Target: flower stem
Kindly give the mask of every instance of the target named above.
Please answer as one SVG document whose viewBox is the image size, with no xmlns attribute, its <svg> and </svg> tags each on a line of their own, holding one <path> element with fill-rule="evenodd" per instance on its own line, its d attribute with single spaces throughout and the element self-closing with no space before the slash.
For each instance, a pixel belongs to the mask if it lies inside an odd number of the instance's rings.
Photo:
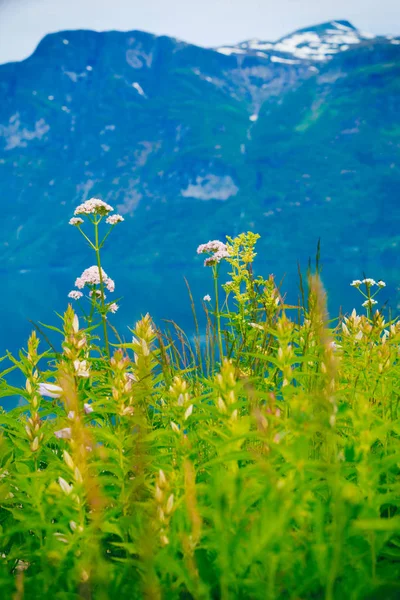
<svg viewBox="0 0 400 600">
<path fill-rule="evenodd" d="M 95 229 L 95 249 L 98 271 L 99 271 L 100 287 L 101 294 L 100 298 L 101 308 L 101 315 L 103 326 L 105 346 L 107 356 L 110 357 L 109 343 L 108 338 L 106 318 L 105 309 L 104 286 L 100 257 L 99 236 L 98 226 L 101 220 L 101 219 L 94 221 Z"/>
<path fill-rule="evenodd" d="M 79 225 L 78 228 L 78 229 L 83 236 L 87 241 L 92 248 L 95 249 L 95 247 L 92 242 L 89 238 L 83 231 Z"/>
<path fill-rule="evenodd" d="M 217 265 L 213 267 L 214 286 L 215 300 L 215 314 L 217 326 L 218 343 L 220 359 L 221 363 L 223 358 L 223 349 L 221 331 L 221 320 L 219 306 L 218 283 L 218 267 Z"/>
</svg>

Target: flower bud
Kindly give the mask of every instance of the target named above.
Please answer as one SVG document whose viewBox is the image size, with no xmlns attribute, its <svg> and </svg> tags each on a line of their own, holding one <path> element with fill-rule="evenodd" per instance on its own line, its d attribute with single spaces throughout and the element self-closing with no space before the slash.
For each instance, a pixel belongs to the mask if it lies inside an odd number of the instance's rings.
<svg viewBox="0 0 400 600">
<path fill-rule="evenodd" d="M 180 432 L 178 425 L 172 421 L 170 423 L 171 427 L 174 432 L 179 434 Z"/>
<path fill-rule="evenodd" d="M 79 320 L 77 314 L 74 314 L 72 325 L 72 326 L 74 333 L 78 333 L 79 329 Z"/>
<path fill-rule="evenodd" d="M 174 496 L 175 495 L 171 494 L 168 499 L 167 502 L 165 509 L 165 512 L 168 516 L 172 511 L 174 503 Z"/>
<path fill-rule="evenodd" d="M 193 404 L 191 404 L 186 410 L 184 414 L 184 420 L 187 420 L 191 415 L 193 411 Z"/>
<path fill-rule="evenodd" d="M 35 437 L 31 445 L 31 449 L 33 453 L 34 452 L 38 450 L 39 444 L 39 438 L 37 437 Z"/>
<path fill-rule="evenodd" d="M 67 465 L 69 468 L 74 469 L 75 466 L 71 456 L 70 455 L 66 450 L 64 450 L 63 455 L 64 460 Z"/>
</svg>

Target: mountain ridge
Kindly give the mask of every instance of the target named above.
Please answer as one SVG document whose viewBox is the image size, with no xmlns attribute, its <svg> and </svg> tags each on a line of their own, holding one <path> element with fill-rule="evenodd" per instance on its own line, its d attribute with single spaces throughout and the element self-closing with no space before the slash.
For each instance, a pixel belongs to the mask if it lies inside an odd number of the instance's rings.
<svg viewBox="0 0 400 600">
<path fill-rule="evenodd" d="M 273 41 L 269 40 L 263 41 L 257 37 L 249 40 L 244 40 L 235 44 L 225 44 L 217 46 L 205 46 L 197 44 L 165 34 L 156 34 L 143 30 L 105 30 L 99 31 L 91 29 L 69 29 L 48 33 L 41 39 L 31 54 L 22 60 L 18 61 L 10 61 L 5 63 L 1 63 L 0 66 L 8 64 L 20 63 L 24 62 L 32 57 L 51 41 L 56 39 L 64 34 L 64 36 L 78 34 L 90 35 L 94 37 L 99 36 L 118 35 L 122 37 L 130 35 L 139 35 L 154 39 L 166 39 L 171 40 L 178 45 L 191 46 L 205 50 L 218 51 L 222 48 L 241 48 L 247 46 L 252 43 L 261 43 L 273 45 L 277 44 L 292 37 L 293 35 L 311 32 L 321 33 L 334 27 L 339 30 L 338 25 L 343 27 L 352 32 L 359 33 L 366 40 L 377 40 L 390 42 L 396 44 L 400 44 L 400 36 L 386 35 L 378 35 L 367 33 L 362 33 L 350 22 L 344 19 L 328 21 L 297 29 Z"/>
</svg>

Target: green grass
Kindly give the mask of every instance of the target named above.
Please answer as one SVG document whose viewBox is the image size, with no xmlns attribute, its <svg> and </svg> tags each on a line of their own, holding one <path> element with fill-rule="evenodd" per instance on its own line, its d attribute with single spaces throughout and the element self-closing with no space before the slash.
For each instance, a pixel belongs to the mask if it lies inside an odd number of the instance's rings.
<svg viewBox="0 0 400 600">
<path fill-rule="evenodd" d="M 230 283 L 220 285 L 218 263 L 208 267 L 216 285 L 213 299 L 203 302 L 207 326 L 190 341 L 175 323 L 170 334 L 158 329 L 147 314 L 135 325 L 130 343 L 122 343 L 112 325 L 112 314 L 104 296 L 104 280 L 88 288 L 99 293 L 97 300 L 80 298 L 78 305 L 90 307 L 85 316 L 69 306 L 58 327 L 61 349 L 49 347 L 33 333 L 18 357 L 7 355 L 2 362 L 0 397 L 21 399 L 17 408 L 0 414 L 0 592 L 2 598 L 113 599 L 214 599 L 323 600 L 398 598 L 400 593 L 399 370 L 400 325 L 397 319 L 385 323 L 382 313 L 372 311 L 372 291 L 381 287 L 365 284 L 366 308 L 335 320 L 328 319 L 317 259 L 316 273 L 300 284 L 300 306 L 288 306 L 273 279 L 254 275 L 252 268 L 258 236 L 248 233 L 226 241 Z M 14 387 L 7 381 L 14 370 L 23 375 L 23 387 Z M 97 231 L 103 216 L 98 213 L 88 216 Z M 94 251 L 99 252 L 103 244 L 92 241 Z M 103 338 L 102 321 L 107 327 L 107 337 Z"/>
</svg>

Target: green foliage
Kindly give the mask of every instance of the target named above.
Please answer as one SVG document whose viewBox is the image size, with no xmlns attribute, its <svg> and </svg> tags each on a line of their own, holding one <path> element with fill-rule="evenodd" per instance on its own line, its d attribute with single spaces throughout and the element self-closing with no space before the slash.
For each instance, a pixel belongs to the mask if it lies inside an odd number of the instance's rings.
<svg viewBox="0 0 400 600">
<path fill-rule="evenodd" d="M 40 355 L 38 337 L 32 332 L 26 351 L 4 358 L 0 397 L 18 396 L 19 407 L 0 414 L 0 590 L 2 598 L 191 599 L 338 599 L 397 598 L 400 592 L 399 365 L 400 324 L 395 318 L 386 324 L 382 313 L 372 311 L 374 281 L 365 282 L 366 315 L 352 314 L 333 323 L 327 319 L 324 291 L 318 275 L 310 275 L 302 306 L 288 306 L 272 277 L 266 280 L 252 272 L 257 235 L 250 233 L 227 239 L 223 260 L 229 264 L 231 282 L 219 286 L 219 260 L 209 261 L 215 282 L 215 298 L 204 303 L 207 319 L 205 339 L 199 328 L 194 340 L 188 340 L 176 324 L 174 336 L 157 329 L 148 314 L 134 326 L 132 342 L 122 343 L 109 323 L 109 305 L 104 302 L 104 280 L 91 285 L 91 311 L 80 319 L 70 305 L 61 322 L 62 353 L 47 350 Z M 20 389 L 7 383 L 9 370 L 18 370 L 26 383 Z M 88 217 L 97 229 L 104 215 L 98 213 Z M 93 243 L 100 268 L 100 243 Z M 102 323 L 108 335 L 97 337 Z"/>
</svg>

